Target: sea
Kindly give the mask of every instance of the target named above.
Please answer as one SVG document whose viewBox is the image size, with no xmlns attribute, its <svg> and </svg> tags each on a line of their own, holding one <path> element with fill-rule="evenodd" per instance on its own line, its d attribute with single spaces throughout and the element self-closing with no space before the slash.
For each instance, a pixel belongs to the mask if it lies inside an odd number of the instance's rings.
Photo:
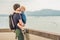
<svg viewBox="0 0 60 40">
<path fill-rule="evenodd" d="M 60 16 L 27 16 L 27 20 L 25 28 L 32 29 L 40 31 L 40 30 L 50 32 L 60 33 Z M 0 29 L 4 29 L 9 28 L 9 15 L 0 15 Z"/>
</svg>

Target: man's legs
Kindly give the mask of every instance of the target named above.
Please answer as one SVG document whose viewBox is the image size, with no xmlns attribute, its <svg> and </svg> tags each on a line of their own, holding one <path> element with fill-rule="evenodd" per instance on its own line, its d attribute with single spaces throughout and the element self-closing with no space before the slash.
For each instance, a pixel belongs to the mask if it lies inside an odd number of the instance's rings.
<svg viewBox="0 0 60 40">
<path fill-rule="evenodd" d="M 16 29 L 16 37 L 18 37 L 18 40 L 24 40 L 24 37 L 22 31 L 20 29 Z"/>
</svg>

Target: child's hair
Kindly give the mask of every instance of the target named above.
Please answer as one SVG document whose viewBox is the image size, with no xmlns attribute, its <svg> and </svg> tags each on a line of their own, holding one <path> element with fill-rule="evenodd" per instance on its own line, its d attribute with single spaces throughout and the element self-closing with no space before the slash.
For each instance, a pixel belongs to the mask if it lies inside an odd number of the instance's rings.
<svg viewBox="0 0 60 40">
<path fill-rule="evenodd" d="M 20 7 L 20 4 L 17 4 L 17 3 L 13 5 L 13 9 L 15 10 Z"/>
<path fill-rule="evenodd" d="M 26 10 L 24 6 L 23 7 L 22 5 L 20 9 L 24 9 L 24 12 Z"/>
</svg>

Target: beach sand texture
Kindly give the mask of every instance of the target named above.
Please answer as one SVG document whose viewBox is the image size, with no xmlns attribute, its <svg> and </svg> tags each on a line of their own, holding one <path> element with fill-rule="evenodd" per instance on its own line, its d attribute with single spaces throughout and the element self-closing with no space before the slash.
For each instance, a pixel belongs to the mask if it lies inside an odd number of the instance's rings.
<svg viewBox="0 0 60 40">
<path fill-rule="evenodd" d="M 0 32 L 0 40 L 15 40 L 15 34 L 12 32 Z"/>
<path fill-rule="evenodd" d="M 13 32 L 0 32 L 0 40 L 18 40 L 16 39 L 15 38 L 15 33 Z M 25 40 L 53 40 L 51 39 L 50 39 L 38 36 L 30 34 L 28 35 L 27 36 L 28 37 L 30 38 L 28 39 L 26 39 L 26 38 L 26 34 L 25 36 Z"/>
</svg>

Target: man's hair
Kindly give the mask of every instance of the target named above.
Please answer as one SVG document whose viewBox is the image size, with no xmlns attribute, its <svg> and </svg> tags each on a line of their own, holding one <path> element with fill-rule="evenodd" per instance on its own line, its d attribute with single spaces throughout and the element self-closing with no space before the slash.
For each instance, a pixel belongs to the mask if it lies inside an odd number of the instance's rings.
<svg viewBox="0 0 60 40">
<path fill-rule="evenodd" d="M 17 4 L 17 3 L 13 5 L 13 9 L 15 10 L 20 7 L 20 4 Z"/>
</svg>

